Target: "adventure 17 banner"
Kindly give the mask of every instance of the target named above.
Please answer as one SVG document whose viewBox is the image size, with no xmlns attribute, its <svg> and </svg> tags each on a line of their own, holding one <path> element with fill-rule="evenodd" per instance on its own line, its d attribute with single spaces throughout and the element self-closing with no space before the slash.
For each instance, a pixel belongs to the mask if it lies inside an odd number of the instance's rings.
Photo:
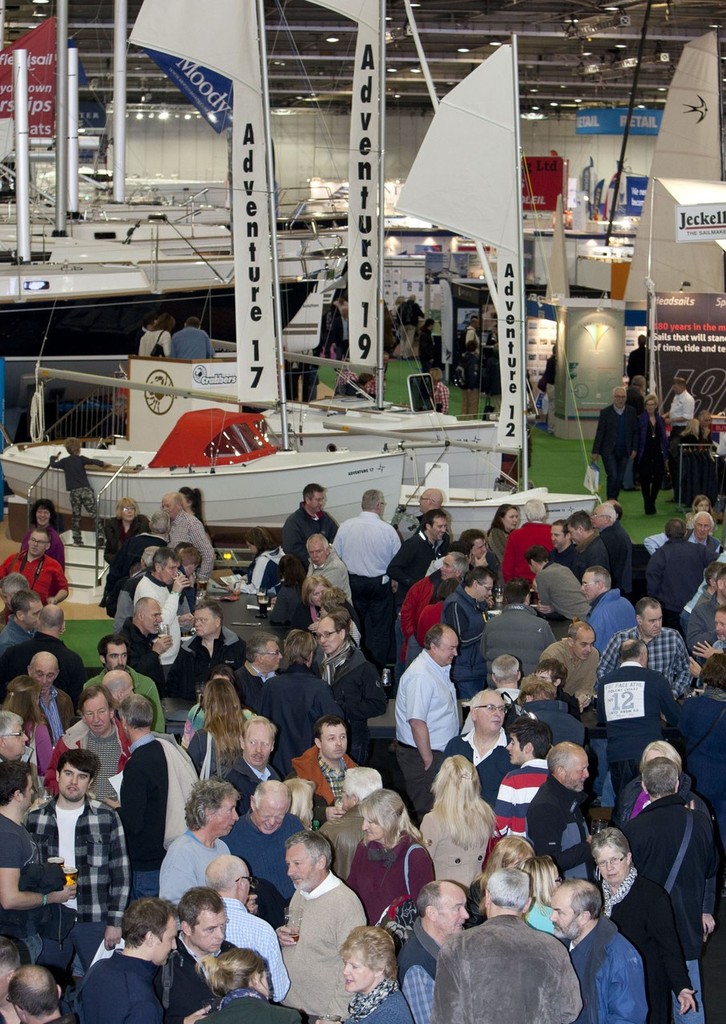
<svg viewBox="0 0 726 1024">
<path fill-rule="evenodd" d="M 656 293 L 654 347 L 659 385 L 662 389 L 661 404 L 667 408 L 671 395 L 671 383 L 674 376 L 683 376 L 687 381 L 688 391 L 696 398 L 696 411 L 702 408 L 720 412 L 726 407 L 726 294 L 674 292 L 676 293 Z"/>
</svg>

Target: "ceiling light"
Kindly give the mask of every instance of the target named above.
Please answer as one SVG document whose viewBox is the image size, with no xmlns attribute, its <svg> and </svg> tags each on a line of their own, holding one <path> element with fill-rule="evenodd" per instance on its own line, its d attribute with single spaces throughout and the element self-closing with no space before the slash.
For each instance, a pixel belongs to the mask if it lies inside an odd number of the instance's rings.
<svg viewBox="0 0 726 1024">
<path fill-rule="evenodd" d="M 529 93 L 536 94 L 539 92 L 538 88 L 531 88 Z"/>
<path fill-rule="evenodd" d="M 401 94 L 400 93 L 396 93 L 395 95 L 394 93 L 394 98 L 397 99 L 401 98 Z"/>
<path fill-rule="evenodd" d="M 501 41 L 497 40 L 492 40 L 494 41 L 490 41 L 489 45 L 492 46 L 497 47 L 502 45 Z"/>
<path fill-rule="evenodd" d="M 623 43 L 617 43 L 613 45 L 615 49 L 627 49 L 627 44 Z"/>
<path fill-rule="evenodd" d="M 587 57 L 591 56 L 593 51 L 589 50 L 584 50 L 584 48 L 581 52 L 582 57 Z"/>
<path fill-rule="evenodd" d="M 339 37 L 331 36 L 327 37 L 326 36 L 326 42 L 331 43 L 335 43 L 339 42 Z"/>
<path fill-rule="evenodd" d="M 398 69 L 393 67 L 389 67 L 385 70 L 387 70 L 387 73 L 397 73 L 397 71 Z"/>
<path fill-rule="evenodd" d="M 465 47 L 461 47 L 457 49 L 457 52 L 462 53 L 466 53 L 470 52 L 469 48 Z"/>
<path fill-rule="evenodd" d="M 190 121 L 192 116 L 190 113 L 186 113 L 184 116 L 184 119 L 188 121 L 189 119 Z"/>
<path fill-rule="evenodd" d="M 553 101 L 548 104 L 552 107 L 558 107 L 559 105 L 557 101 Z"/>
<path fill-rule="evenodd" d="M 31 1 L 35 4 L 47 4 L 51 1 L 49 0 L 33 0 Z"/>
<path fill-rule="evenodd" d="M 419 67 L 415 67 L 411 69 L 411 73 L 418 74 L 422 73 L 421 72 L 421 68 Z"/>
<path fill-rule="evenodd" d="M 159 120 L 168 120 L 170 116 L 170 115 L 168 110 L 164 110 L 160 111 L 158 116 Z"/>
<path fill-rule="evenodd" d="M 136 117 L 137 120 L 143 120 L 144 118 L 144 114 L 141 112 L 137 112 Z"/>
</svg>

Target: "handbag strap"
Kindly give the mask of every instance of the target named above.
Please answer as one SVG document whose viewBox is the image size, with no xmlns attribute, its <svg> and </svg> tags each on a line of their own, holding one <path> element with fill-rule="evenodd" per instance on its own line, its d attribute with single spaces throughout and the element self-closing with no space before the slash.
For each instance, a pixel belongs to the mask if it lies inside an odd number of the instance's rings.
<svg viewBox="0 0 726 1024">
<path fill-rule="evenodd" d="M 708 729 L 696 742 L 693 746 L 687 749 L 687 756 L 693 753 L 708 737 L 713 731 L 726 713 L 726 704 L 725 704 L 719 715 L 715 718 Z"/>
<path fill-rule="evenodd" d="M 693 830 L 693 812 L 687 810 L 687 815 L 685 828 L 682 840 L 676 857 L 664 886 L 665 891 L 670 893 L 674 885 L 682 864 L 690 842 Z"/>
<path fill-rule="evenodd" d="M 409 846 L 406 852 L 404 860 L 404 875 L 406 890 L 406 894 L 410 899 L 410 892 L 409 877 L 408 864 L 410 855 L 414 849 L 418 848 L 423 849 L 422 845 L 415 843 Z"/>
<path fill-rule="evenodd" d="M 214 739 L 211 733 L 207 731 L 206 734 L 207 741 L 205 755 L 200 772 L 200 780 L 209 780 L 211 773 L 211 765 Z"/>
</svg>

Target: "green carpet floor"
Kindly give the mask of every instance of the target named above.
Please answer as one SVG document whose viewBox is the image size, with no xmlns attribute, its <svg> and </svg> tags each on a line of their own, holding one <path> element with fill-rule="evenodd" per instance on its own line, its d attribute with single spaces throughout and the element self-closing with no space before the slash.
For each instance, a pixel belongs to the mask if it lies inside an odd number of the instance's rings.
<svg viewBox="0 0 726 1024">
<path fill-rule="evenodd" d="M 80 655 L 87 669 L 102 670 L 97 648 L 98 641 L 104 636 L 113 632 L 113 621 L 109 618 L 102 620 L 90 620 L 75 619 L 66 621 L 66 628 L 63 638 L 64 643 Z"/>
</svg>

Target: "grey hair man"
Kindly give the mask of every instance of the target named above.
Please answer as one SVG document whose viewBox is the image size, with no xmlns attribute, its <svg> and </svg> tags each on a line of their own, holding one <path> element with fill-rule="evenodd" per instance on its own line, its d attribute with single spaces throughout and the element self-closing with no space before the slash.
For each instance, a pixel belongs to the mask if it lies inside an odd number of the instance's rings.
<svg viewBox="0 0 726 1024">
<path fill-rule="evenodd" d="M 18 761 L 22 759 L 28 742 L 28 738 L 25 732 L 22 718 L 13 712 L 0 710 L 0 763 L 7 761 Z"/>
<path fill-rule="evenodd" d="M 160 877 L 160 896 L 176 903 L 188 889 L 205 884 L 205 872 L 208 864 L 218 856 L 229 853 L 229 849 L 221 838 L 227 836 L 238 819 L 236 807 L 238 793 L 231 784 L 220 779 L 214 778 L 195 784 L 185 806 L 186 832 L 171 843 L 163 860 Z"/>
<path fill-rule="evenodd" d="M 446 939 L 461 932 L 469 915 L 466 908 L 466 894 L 460 885 L 447 881 L 433 881 L 423 886 L 416 901 L 419 916 L 414 923 L 412 933 L 399 953 L 399 979 L 404 997 L 408 1003 L 416 1024 L 428 1024 L 432 1009 L 438 957 L 442 946 Z"/>
<path fill-rule="evenodd" d="M 487 919 L 481 926 L 450 937 L 441 950 L 438 959 L 431 1024 L 467 1024 L 475 1019 L 480 1024 L 513 1024 L 525 1020 L 530 1024 L 569 1024 L 576 1019 L 582 1006 L 579 983 L 565 947 L 552 936 L 531 929 L 522 918 L 530 902 L 529 876 L 515 868 L 496 871 L 489 879 L 484 899 Z M 502 988 L 501 978 L 507 976 L 506 992 Z"/>
<path fill-rule="evenodd" d="M 330 542 L 323 534 L 317 533 L 307 537 L 306 544 L 309 560 L 307 575 L 322 575 L 335 587 L 343 591 L 348 601 L 351 601 L 351 588 L 348 570 L 344 562 Z"/>
<path fill-rule="evenodd" d="M 537 855 L 550 855 L 564 876 L 591 879 L 593 870 L 589 830 L 579 805 L 585 800 L 584 784 L 589 774 L 587 752 L 581 747 L 571 742 L 562 742 L 552 747 L 546 756 L 550 775 L 534 796 L 527 811 L 527 833 Z"/>
<path fill-rule="evenodd" d="M 289 908 L 288 923 L 277 931 L 291 985 L 284 1004 L 306 1011 L 311 1020 L 332 1013 L 346 1015 L 349 998 L 344 989 L 339 957 L 340 948 L 352 929 L 366 923 L 363 907 L 356 894 L 330 871 L 332 849 L 326 838 L 318 833 L 301 831 L 286 840 L 286 859 L 288 874 L 295 889 Z"/>
<path fill-rule="evenodd" d="M 266 961 L 270 973 L 274 1002 L 281 1002 L 289 991 L 290 981 L 283 960 L 275 931 L 268 923 L 245 909 L 250 890 L 250 870 L 245 861 L 234 855 L 221 855 L 210 861 L 205 872 L 205 884 L 217 892 L 222 899 L 227 916 L 226 939 L 236 947 L 252 949 Z"/>
<path fill-rule="evenodd" d="M 11 614 L 0 636 L 0 655 L 13 645 L 32 639 L 38 627 L 38 619 L 43 606 L 40 597 L 27 587 L 27 581 L 21 576 L 25 586 L 13 593 L 8 602 Z M 20 574 L 11 574 L 15 576 Z"/>
</svg>

